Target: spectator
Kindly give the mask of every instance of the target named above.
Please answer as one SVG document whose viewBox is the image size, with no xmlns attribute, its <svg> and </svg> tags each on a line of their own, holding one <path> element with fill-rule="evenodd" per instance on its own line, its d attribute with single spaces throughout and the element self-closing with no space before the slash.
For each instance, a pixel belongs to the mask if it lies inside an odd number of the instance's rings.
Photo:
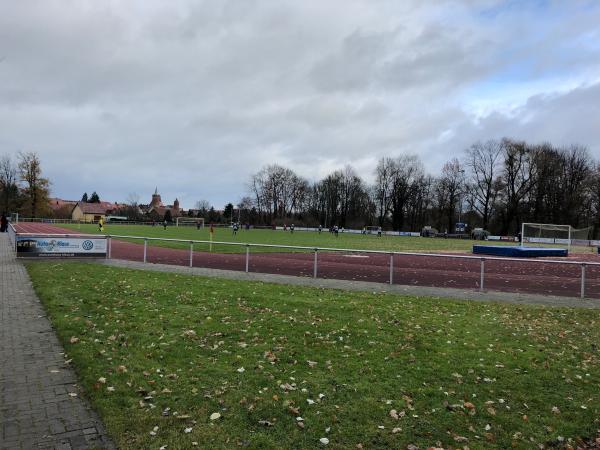
<svg viewBox="0 0 600 450">
<path fill-rule="evenodd" d="M 8 230 L 8 221 L 6 215 L 3 213 L 0 218 L 0 232 L 7 232 Z"/>
</svg>

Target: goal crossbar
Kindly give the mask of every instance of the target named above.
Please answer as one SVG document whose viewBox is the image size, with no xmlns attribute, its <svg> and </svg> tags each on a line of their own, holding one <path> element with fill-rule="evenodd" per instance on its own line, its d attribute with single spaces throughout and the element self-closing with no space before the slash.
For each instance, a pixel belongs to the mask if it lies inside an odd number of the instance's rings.
<svg viewBox="0 0 600 450">
<path fill-rule="evenodd" d="M 176 220 L 176 225 L 177 227 L 182 226 L 197 226 L 199 223 L 201 228 L 204 228 L 205 224 L 205 222 L 204 218 L 184 217 L 177 217 Z"/>
<path fill-rule="evenodd" d="M 585 234 L 585 239 L 588 239 L 590 228 L 576 229 L 569 225 L 534 223 L 523 222 L 521 228 L 521 240 L 520 245 L 523 247 L 526 243 L 537 243 L 558 244 L 567 245 L 569 252 L 574 239 L 581 239 L 582 235 Z"/>
</svg>

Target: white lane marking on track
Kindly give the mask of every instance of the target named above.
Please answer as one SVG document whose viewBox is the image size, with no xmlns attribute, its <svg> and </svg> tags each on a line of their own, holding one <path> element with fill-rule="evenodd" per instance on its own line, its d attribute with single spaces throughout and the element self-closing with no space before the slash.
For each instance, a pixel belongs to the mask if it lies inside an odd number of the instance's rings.
<svg viewBox="0 0 600 450">
<path fill-rule="evenodd" d="M 343 255 L 344 257 L 353 258 L 368 258 L 371 256 L 365 255 Z"/>
</svg>

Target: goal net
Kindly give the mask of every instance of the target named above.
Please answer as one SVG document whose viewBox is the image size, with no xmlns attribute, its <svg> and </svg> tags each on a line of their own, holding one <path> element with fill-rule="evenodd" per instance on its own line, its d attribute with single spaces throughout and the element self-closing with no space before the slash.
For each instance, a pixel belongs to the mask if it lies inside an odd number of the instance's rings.
<svg viewBox="0 0 600 450">
<path fill-rule="evenodd" d="M 379 227 L 377 226 L 367 226 L 366 229 L 366 233 L 369 234 L 378 234 Z"/>
<path fill-rule="evenodd" d="M 570 245 L 589 245 L 588 241 L 591 229 L 591 227 L 578 229 L 574 228 L 569 225 L 541 224 L 535 223 L 522 223 L 521 246 L 528 245 L 553 245 L 566 246 L 570 249 Z"/>
<path fill-rule="evenodd" d="M 202 228 L 204 228 L 204 218 L 182 217 L 177 217 L 176 220 L 176 225 L 177 227 L 182 226 L 188 226 L 197 227 L 198 225 Z"/>
</svg>

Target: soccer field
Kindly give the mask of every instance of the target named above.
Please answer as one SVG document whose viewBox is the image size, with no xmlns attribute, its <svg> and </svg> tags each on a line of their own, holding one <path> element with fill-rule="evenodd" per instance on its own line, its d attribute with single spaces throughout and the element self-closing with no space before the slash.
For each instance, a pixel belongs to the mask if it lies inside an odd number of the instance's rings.
<svg viewBox="0 0 600 450">
<path fill-rule="evenodd" d="M 298 231 L 293 233 L 276 230 L 254 229 L 247 231 L 243 230 L 234 235 L 230 228 L 215 228 L 213 241 L 260 244 L 353 249 L 390 251 L 454 252 L 470 252 L 475 241 L 469 240 L 399 236 L 383 236 L 340 233 L 336 236 L 326 231 L 320 234 L 316 232 Z M 132 225 L 106 225 L 104 234 L 190 240 L 210 240 L 209 227 L 198 230 L 194 227 L 181 227 L 169 226 L 165 231 L 162 226 Z M 59 226 L 86 233 L 98 233 L 98 225 L 88 224 L 81 225 L 75 224 L 66 224 Z M 242 246 L 214 246 L 213 250 L 222 253 L 236 253 L 246 251 Z M 164 242 L 151 242 L 155 245 L 177 248 L 188 248 L 188 243 Z M 279 249 L 266 248 L 254 248 L 253 251 L 282 251 Z M 505 243 L 496 242 L 499 246 Z"/>
</svg>

